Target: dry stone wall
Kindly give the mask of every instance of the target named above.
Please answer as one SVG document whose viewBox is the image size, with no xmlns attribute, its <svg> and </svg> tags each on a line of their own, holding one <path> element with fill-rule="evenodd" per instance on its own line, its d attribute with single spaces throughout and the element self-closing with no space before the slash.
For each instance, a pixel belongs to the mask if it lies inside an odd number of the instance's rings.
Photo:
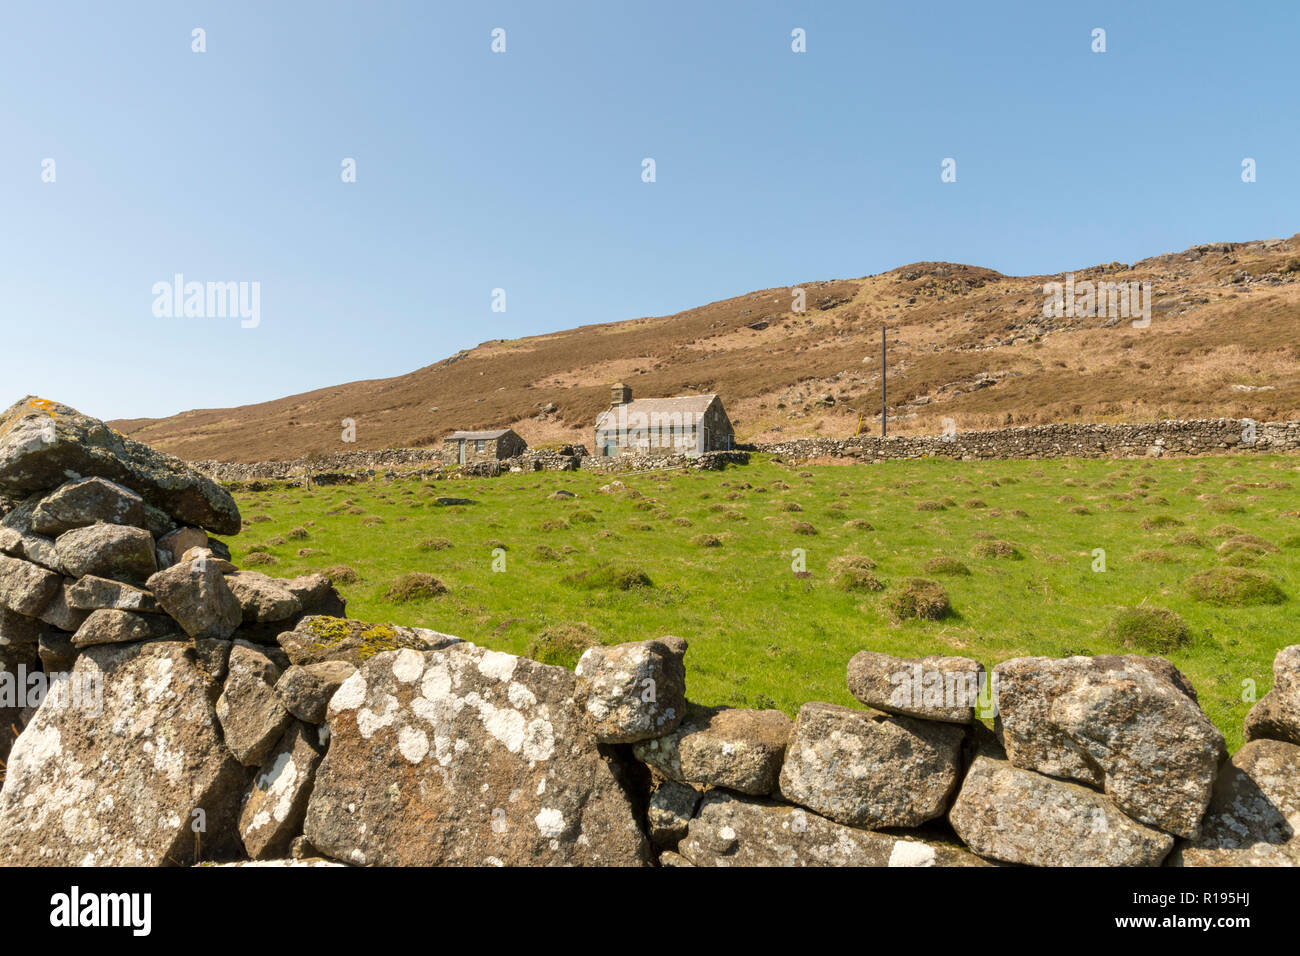
<svg viewBox="0 0 1300 956">
<path fill-rule="evenodd" d="M 0 865 L 160 865 L 297 859 L 338 865 L 679 866 L 1300 865 L 1300 644 L 1276 655 L 1273 687 L 1247 717 L 1244 746 L 1231 758 L 1184 675 L 1160 657 L 1016 658 L 992 670 L 963 657 L 900 658 L 865 650 L 846 662 L 846 682 L 858 708 L 809 701 L 793 719 L 779 711 L 697 706 L 688 699 L 685 639 L 668 637 L 588 649 L 572 671 L 474 645 L 432 630 L 351 621 L 329 581 L 317 576 L 282 581 L 236 569 L 214 531 L 239 525 L 238 509 L 210 479 L 125 438 L 107 438 L 100 424 L 64 406 L 26 400 L 0 416 L 0 491 L 18 503 L 0 522 L 0 716 L 21 732 L 8 741 L 0 802 Z"/>
<path fill-rule="evenodd" d="M 531 449 L 516 458 L 475 463 L 448 469 L 435 449 L 396 449 L 354 452 L 288 461 L 244 464 L 204 461 L 190 463 L 194 469 L 218 481 L 239 484 L 262 481 L 301 481 L 305 475 L 320 485 L 399 475 L 491 477 L 514 472 L 588 470 L 608 473 L 676 468 L 714 469 L 749 462 L 749 450 L 796 459 L 845 458 L 871 462 L 941 456 L 965 460 L 1008 459 L 1160 457 L 1167 455 L 1199 455 L 1232 452 L 1292 453 L 1300 451 L 1300 422 L 1257 422 L 1241 419 L 1211 419 L 1130 424 L 1069 424 L 1021 427 L 935 436 L 873 436 L 801 438 L 692 457 L 681 455 L 650 455 L 590 456 L 582 445 L 554 449 Z"/>
<path fill-rule="evenodd" d="M 757 451 L 794 458 L 852 458 L 870 461 L 940 457 L 963 459 L 1009 459 L 1158 457 L 1166 455 L 1200 455 L 1230 452 L 1300 452 L 1300 422 L 1255 422 L 1237 419 L 1214 419 L 1133 424 L 1069 424 L 1030 426 L 974 432 L 956 432 L 947 436 L 905 436 L 885 437 L 865 435 L 848 438 L 803 438 L 754 446 Z"/>
</svg>

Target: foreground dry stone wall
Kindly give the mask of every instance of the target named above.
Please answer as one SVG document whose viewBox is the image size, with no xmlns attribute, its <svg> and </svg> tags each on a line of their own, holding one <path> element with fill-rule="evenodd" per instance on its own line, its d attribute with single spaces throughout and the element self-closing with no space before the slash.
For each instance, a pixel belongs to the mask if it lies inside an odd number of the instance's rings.
<svg viewBox="0 0 1300 956">
<path fill-rule="evenodd" d="M 845 663 L 847 686 L 862 708 L 807 702 L 793 721 L 780 711 L 697 706 L 686 697 L 686 640 L 668 637 L 589 649 L 573 671 L 480 647 L 437 631 L 348 621 L 338 595 L 323 577 L 278 580 L 236 569 L 218 538 L 240 527 L 235 502 L 208 479 L 64 406 L 29 398 L 0 416 L 0 492 L 14 504 L 0 523 L 0 706 L 15 729 L 0 795 L 0 864 L 170 865 L 209 861 L 310 861 L 336 865 L 510 865 L 689 866 L 1300 865 L 1300 644 L 1277 654 L 1273 689 L 1250 712 L 1243 747 L 1231 760 L 1186 678 L 1162 657 L 1017 658 L 986 674 L 979 662 L 957 657 L 902 659 L 864 650 Z M 24 675 L 47 690 L 34 700 Z"/>
</svg>

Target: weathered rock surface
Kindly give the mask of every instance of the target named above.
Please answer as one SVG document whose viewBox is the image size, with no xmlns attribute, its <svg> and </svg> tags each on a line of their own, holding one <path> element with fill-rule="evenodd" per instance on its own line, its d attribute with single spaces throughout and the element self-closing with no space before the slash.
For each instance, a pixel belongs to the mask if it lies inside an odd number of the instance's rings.
<svg viewBox="0 0 1300 956">
<path fill-rule="evenodd" d="M 89 615 L 90 611 L 72 607 L 69 596 L 69 589 L 74 579 L 64 577 L 40 616 L 40 620 L 48 625 L 67 632 L 76 632 Z"/>
<path fill-rule="evenodd" d="M 0 761 L 7 761 L 10 750 L 26 720 L 27 710 L 21 705 L 25 702 L 16 695 L 19 688 L 24 682 L 21 668 L 32 669 L 36 659 L 37 646 L 27 643 L 0 645 L 0 672 L 11 676 L 4 679 L 13 682 L 7 687 L 0 687 Z"/>
<path fill-rule="evenodd" d="M 356 671 L 356 666 L 346 661 L 335 660 L 305 665 L 292 665 L 285 670 L 276 685 L 276 691 L 287 710 L 297 718 L 311 724 L 320 724 L 325 720 L 327 705 L 338 687 Z"/>
<path fill-rule="evenodd" d="M 346 603 L 339 594 L 328 577 L 320 574 L 312 574 L 290 579 L 279 579 L 278 583 L 286 588 L 298 599 L 305 614 L 335 617 L 341 618 L 345 616 Z"/>
<path fill-rule="evenodd" d="M 684 640 L 673 636 L 661 639 L 593 647 L 583 653 L 574 670 L 578 678 L 577 699 L 584 711 L 589 729 L 598 741 L 608 743 L 628 743 L 660 736 L 673 730 L 681 721 L 685 711 L 685 669 L 683 659 L 687 646 Z"/>
<path fill-rule="evenodd" d="M 1244 726 L 1244 736 L 1247 741 L 1258 739 L 1274 739 L 1300 745 L 1300 645 L 1292 645 L 1282 649 L 1276 654 L 1273 666 L 1274 682 L 1272 689 L 1259 700 L 1247 715 Z"/>
<path fill-rule="evenodd" d="M 161 609 L 151 593 L 142 589 L 126 583 L 93 576 L 85 576 L 66 586 L 67 603 L 72 608 L 85 611 L 109 609 L 147 613 L 161 613 Z"/>
<path fill-rule="evenodd" d="M 330 743 L 309 804 L 304 834 L 323 853 L 348 862 L 378 865 L 521 865 L 530 864 L 639 865 L 648 862 L 648 845 L 610 757 L 589 736 L 575 698 L 577 677 L 570 671 L 459 642 L 437 651 L 394 650 L 369 657 L 335 694 L 329 706 Z"/>
<path fill-rule="evenodd" d="M 26 560 L 58 573 L 64 572 L 53 540 L 28 532 L 21 532 L 10 528 L 0 527 L 0 554 Z"/>
<path fill-rule="evenodd" d="M 378 653 L 408 647 L 420 651 L 441 648 L 457 642 L 461 639 L 430 630 L 394 625 L 383 625 L 325 616 L 303 617 L 293 630 L 278 634 L 278 642 L 293 664 L 303 665 L 332 660 L 346 661 L 356 666 Z"/>
<path fill-rule="evenodd" d="M 183 523 L 198 526 L 220 534 L 236 534 L 242 526 L 238 509 L 231 495 L 210 479 L 199 474 L 180 461 L 121 435 L 97 420 L 64 405 L 30 397 L 18 402 L 0 415 L 0 491 L 15 497 L 59 486 L 70 477 L 98 476 L 125 486 Z"/>
<path fill-rule="evenodd" d="M 238 849 L 234 826 L 246 779 L 244 771 L 222 745 L 211 703 L 215 688 L 193 662 L 184 643 L 159 641 L 145 644 L 94 646 L 81 654 L 71 676 L 87 688 L 97 683 L 103 688 L 102 710 L 42 705 L 13 748 L 0 798 L 0 865 L 162 865 L 194 862 L 196 851 L 207 857 Z M 197 840 L 191 825 L 201 810 L 206 830 Z"/>
<path fill-rule="evenodd" d="M 66 531 L 55 540 L 58 557 L 67 574 L 73 577 L 93 576 L 132 582 L 143 582 L 157 570 L 153 538 L 146 530 L 134 527 L 105 524 L 96 524 Z"/>
<path fill-rule="evenodd" d="M 660 847 L 675 848 L 687 832 L 689 824 L 701 799 L 702 793 L 693 786 L 671 780 L 661 780 L 650 795 L 647 811 L 647 823 L 651 842 Z"/>
<path fill-rule="evenodd" d="M 242 614 L 239 602 L 227 585 L 221 571 L 211 562 L 196 561 L 179 563 L 150 577 L 147 586 L 163 610 L 178 622 L 187 634 L 194 638 L 228 638 L 241 623 Z"/>
<path fill-rule="evenodd" d="M 157 539 L 157 546 L 159 550 L 167 553 L 170 557 L 170 564 L 174 564 L 185 557 L 186 553 L 193 548 L 207 549 L 209 544 L 208 535 L 200 529 L 191 527 L 181 527 L 168 532 Z"/>
<path fill-rule="evenodd" d="M 775 791 L 794 723 L 781 711 L 692 707 L 680 726 L 669 735 L 635 744 L 634 755 L 663 776 L 680 782 L 722 787 L 754 795 L 766 795 Z"/>
<path fill-rule="evenodd" d="M 133 526 L 148 530 L 148 523 L 144 501 L 138 494 L 123 486 L 99 477 L 87 477 L 66 482 L 42 499 L 32 512 L 31 527 L 34 532 L 49 537 L 55 537 L 69 530 L 99 523 Z"/>
<path fill-rule="evenodd" d="M 780 794 L 786 799 L 809 808 L 839 823 L 872 828 L 914 827 L 943 815 L 960 775 L 964 727 L 813 702 L 801 707 L 780 775 Z"/>
<path fill-rule="evenodd" d="M 717 790 L 706 794 L 677 852 L 694 866 L 854 866 L 877 867 L 977 866 L 988 864 L 961 848 L 910 836 L 905 838 L 841 825 L 803 809 Z"/>
<path fill-rule="evenodd" d="M 287 855 L 292 839 L 299 833 L 321 755 L 316 728 L 294 721 L 259 769 L 251 784 L 240 814 L 239 828 L 244 847 L 251 859 L 268 859 Z"/>
<path fill-rule="evenodd" d="M 275 685 L 280 676 L 280 670 L 261 649 L 242 641 L 236 641 L 230 649 L 224 686 L 215 708 L 223 731 L 226 745 L 238 761 L 246 766 L 257 766 L 265 760 L 292 720 L 275 691 Z"/>
<path fill-rule="evenodd" d="M 1221 770 L 1198 839 L 1180 842 L 1170 860 L 1174 866 L 1300 866 L 1300 746 L 1279 740 L 1257 739 L 1245 744 Z"/>
<path fill-rule="evenodd" d="M 228 640 L 207 638 L 201 638 L 194 641 L 195 656 L 199 664 L 212 679 L 219 682 L 224 680 L 227 674 L 229 657 L 233 642 Z"/>
<path fill-rule="evenodd" d="M 30 617 L 38 617 L 55 594 L 62 580 L 59 575 L 30 562 L 6 556 L 0 554 L 0 605 L 14 612 Z"/>
<path fill-rule="evenodd" d="M 39 638 L 38 654 L 43 670 L 48 674 L 71 671 L 79 651 L 71 644 L 71 635 L 55 631 L 47 631 Z"/>
<path fill-rule="evenodd" d="M 181 637 L 175 624 L 166 617 L 112 609 L 100 609 L 91 613 L 72 636 L 71 641 L 73 646 L 78 649 L 101 644 L 141 642 L 163 637 Z"/>
<path fill-rule="evenodd" d="M 978 661 L 962 657 L 931 656 L 923 658 L 901 658 L 876 652 L 861 651 L 850 660 L 847 671 L 848 690 L 861 702 L 880 711 L 956 723 L 974 722 L 983 667 Z"/>
<path fill-rule="evenodd" d="M 226 584 L 239 602 L 244 622 L 262 623 L 284 621 L 300 613 L 302 609 L 301 601 L 282 582 L 257 572 L 243 571 L 225 575 Z"/>
<path fill-rule="evenodd" d="M 0 647 L 14 645 L 36 645 L 45 628 L 41 621 L 14 612 L 4 607 L 0 607 Z"/>
<path fill-rule="evenodd" d="M 1164 659 L 1130 656 L 1019 658 L 995 667 L 1000 729 L 1010 763 L 1048 775 L 1077 780 L 1099 787 L 1130 817 L 1179 836 L 1194 837 L 1211 794 L 1218 766 L 1226 751 L 1223 737 L 1201 710 L 1185 678 Z"/>
<path fill-rule="evenodd" d="M 1105 795 L 1082 785 L 1052 778 L 982 755 L 974 761 L 949 814 L 950 823 L 966 845 L 978 854 L 1005 862 L 1039 866 L 1156 866 L 1170 852 L 1174 837 L 1126 817 Z"/>
</svg>

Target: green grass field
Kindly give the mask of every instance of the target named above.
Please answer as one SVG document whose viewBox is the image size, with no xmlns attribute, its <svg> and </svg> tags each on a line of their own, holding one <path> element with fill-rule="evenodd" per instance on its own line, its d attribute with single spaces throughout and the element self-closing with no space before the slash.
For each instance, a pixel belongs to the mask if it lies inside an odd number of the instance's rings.
<svg viewBox="0 0 1300 956">
<path fill-rule="evenodd" d="M 284 577 L 318 570 L 334 574 L 353 618 L 434 628 L 486 646 L 572 666 L 582 646 L 675 634 L 688 639 L 688 691 L 697 703 L 796 709 L 810 699 L 853 705 L 845 685 L 846 662 L 862 648 L 909 656 L 943 653 L 976 657 L 988 667 L 1016 656 L 1162 652 L 1192 679 L 1206 711 L 1236 749 L 1250 701 L 1268 691 L 1276 649 L 1300 641 L 1296 603 L 1300 598 L 1300 460 L 1254 455 L 1171 460 L 958 462 L 938 459 L 853 466 L 793 466 L 756 457 L 754 464 L 711 473 L 663 473 L 623 477 L 627 492 L 600 493 L 611 477 L 587 473 L 539 473 L 478 480 L 381 480 L 353 485 L 237 492 L 246 530 L 231 542 L 236 564 Z M 952 609 L 938 620 L 906 617 L 909 578 L 938 582 Z M 473 505 L 439 506 L 438 496 L 470 497 Z M 1175 615 L 1120 613 L 1138 606 L 1166 609 Z"/>
</svg>

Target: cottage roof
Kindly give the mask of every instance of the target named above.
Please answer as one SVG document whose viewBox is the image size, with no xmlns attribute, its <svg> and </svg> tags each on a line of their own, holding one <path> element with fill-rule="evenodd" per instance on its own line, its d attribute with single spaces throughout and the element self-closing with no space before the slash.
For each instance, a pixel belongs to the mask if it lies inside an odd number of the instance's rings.
<svg viewBox="0 0 1300 956">
<path fill-rule="evenodd" d="M 484 431 L 455 431 L 443 441 L 460 440 L 492 440 L 499 439 L 513 430 L 507 428 Z"/>
<path fill-rule="evenodd" d="M 597 417 L 596 428 L 601 427 L 613 415 L 612 424 L 618 423 L 616 413 L 619 408 L 625 408 L 628 415 L 642 413 L 648 416 L 655 414 L 695 414 L 702 415 L 717 397 L 714 393 L 699 395 L 689 395 L 666 398 L 657 398 L 637 399 L 629 403 L 606 410 Z"/>
</svg>

